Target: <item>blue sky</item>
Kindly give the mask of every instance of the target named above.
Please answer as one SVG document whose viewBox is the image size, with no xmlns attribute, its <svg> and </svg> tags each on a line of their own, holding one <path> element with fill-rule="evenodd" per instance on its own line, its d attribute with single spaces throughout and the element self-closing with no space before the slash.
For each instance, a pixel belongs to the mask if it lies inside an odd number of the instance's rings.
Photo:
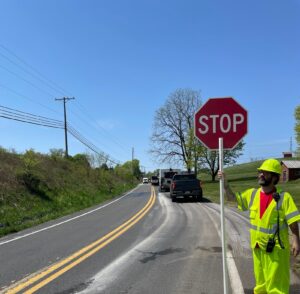
<svg viewBox="0 0 300 294">
<path fill-rule="evenodd" d="M 253 158 L 280 157 L 283 151 L 289 151 L 291 136 L 295 150 L 294 115 L 295 106 L 300 105 L 300 0 L 283 1 L 273 0 L 232 1 L 216 0 L 189 1 L 125 0 L 121 1 L 35 0 L 18 1 L 14 0 L 1 0 L 0 5 L 0 105 L 59 120 L 63 119 L 63 104 L 53 99 L 65 96 L 77 98 L 68 103 L 68 120 L 75 128 L 97 147 L 121 162 L 130 160 L 132 148 L 146 170 L 165 167 L 153 161 L 148 152 L 155 111 L 164 104 L 169 94 L 179 88 L 189 88 L 201 91 L 203 104 L 208 98 L 232 96 L 248 110 L 248 133 L 245 138 L 246 148 L 239 162 L 246 162 Z M 64 131 L 25 124 L 0 118 L 0 145 L 6 148 L 13 148 L 20 152 L 30 148 L 46 153 L 52 148 L 64 148 Z M 73 138 L 69 137 L 69 154 L 84 152 L 88 149 Z M 28 73 L 33 68 L 42 74 L 47 80 L 56 83 L 51 87 Z"/>
</svg>

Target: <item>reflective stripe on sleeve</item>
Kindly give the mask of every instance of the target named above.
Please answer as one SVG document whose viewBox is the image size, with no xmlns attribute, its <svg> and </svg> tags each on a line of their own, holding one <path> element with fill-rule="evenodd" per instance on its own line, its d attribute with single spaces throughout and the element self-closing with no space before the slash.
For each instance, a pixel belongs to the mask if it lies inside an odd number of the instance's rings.
<svg viewBox="0 0 300 294">
<path fill-rule="evenodd" d="M 238 200 L 239 203 L 240 201 L 242 208 L 243 211 L 247 210 L 245 206 L 242 198 L 241 193 L 237 192 L 236 194 L 239 198 L 239 202 Z"/>
<path fill-rule="evenodd" d="M 255 189 L 252 191 L 251 198 L 249 204 L 248 208 L 249 206 L 249 211 L 253 203 L 255 195 L 256 195 L 257 189 Z"/>
<path fill-rule="evenodd" d="M 287 221 L 292 218 L 296 216 L 300 215 L 299 211 L 295 211 L 287 215 L 286 216 L 286 221 Z"/>
<path fill-rule="evenodd" d="M 284 194 L 286 193 L 282 192 L 280 194 L 280 198 L 278 204 L 278 211 L 281 207 L 283 202 Z"/>
</svg>

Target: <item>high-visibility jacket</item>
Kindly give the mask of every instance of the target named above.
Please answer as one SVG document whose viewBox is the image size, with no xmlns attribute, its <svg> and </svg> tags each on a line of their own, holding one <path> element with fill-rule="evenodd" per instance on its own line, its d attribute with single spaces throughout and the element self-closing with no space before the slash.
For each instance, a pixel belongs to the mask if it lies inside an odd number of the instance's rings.
<svg viewBox="0 0 300 294">
<path fill-rule="evenodd" d="M 288 225 L 292 224 L 293 222 L 300 221 L 300 214 L 291 196 L 288 192 L 280 192 L 280 198 L 278 202 L 278 212 L 277 211 L 277 205 L 274 199 L 273 199 L 260 219 L 260 194 L 261 188 L 257 189 L 249 189 L 242 193 L 237 193 L 236 197 L 239 209 L 244 211 L 249 210 L 250 226 L 251 248 L 255 248 L 258 243 L 258 247 L 265 250 L 269 239 L 274 235 L 277 229 L 277 221 L 278 213 L 279 211 L 279 224 L 280 238 L 284 247 L 289 250 Z M 280 247 L 277 237 L 275 246 Z"/>
</svg>

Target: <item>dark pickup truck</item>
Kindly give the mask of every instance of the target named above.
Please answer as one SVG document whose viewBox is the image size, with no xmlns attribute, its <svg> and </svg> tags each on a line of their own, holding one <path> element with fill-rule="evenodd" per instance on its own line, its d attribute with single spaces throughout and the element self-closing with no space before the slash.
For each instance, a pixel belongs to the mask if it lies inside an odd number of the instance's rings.
<svg viewBox="0 0 300 294">
<path fill-rule="evenodd" d="M 201 181 L 197 179 L 195 174 L 178 174 L 173 177 L 170 189 L 170 196 L 173 202 L 175 202 L 179 197 L 182 198 L 189 199 L 187 198 L 192 198 L 196 201 L 201 201 L 202 199 L 202 194 L 203 194 L 201 186 Z"/>
</svg>

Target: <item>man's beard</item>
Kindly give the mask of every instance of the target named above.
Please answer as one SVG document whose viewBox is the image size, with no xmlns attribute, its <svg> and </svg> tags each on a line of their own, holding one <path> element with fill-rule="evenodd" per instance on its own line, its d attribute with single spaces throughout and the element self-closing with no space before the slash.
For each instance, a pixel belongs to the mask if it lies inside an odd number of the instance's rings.
<svg viewBox="0 0 300 294">
<path fill-rule="evenodd" d="M 271 183 L 272 179 L 267 179 L 264 177 L 260 177 L 258 180 L 258 184 L 262 186 L 269 186 Z"/>
</svg>

